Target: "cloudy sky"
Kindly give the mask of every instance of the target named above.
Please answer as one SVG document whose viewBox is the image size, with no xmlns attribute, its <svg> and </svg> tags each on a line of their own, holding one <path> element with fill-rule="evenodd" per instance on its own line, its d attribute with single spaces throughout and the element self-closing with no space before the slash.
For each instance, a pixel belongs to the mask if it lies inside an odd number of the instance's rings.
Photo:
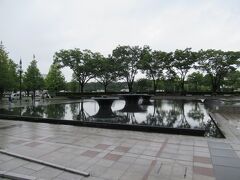
<svg viewBox="0 0 240 180">
<path fill-rule="evenodd" d="M 183 49 L 187 47 L 191 47 L 195 50 L 210 48 L 228 50 L 240 50 L 240 0 L 131 0 L 0 0 L 0 38 L 9 53 L 10 58 L 17 62 L 22 58 L 24 70 L 27 67 L 32 59 L 33 54 L 35 54 L 40 69 L 43 74 L 47 73 L 52 62 L 54 53 L 62 49 L 78 48 L 101 52 L 105 55 L 109 54 L 118 45 L 149 45 L 154 49 L 168 51 L 172 51 L 176 49 Z M 68 81 L 71 79 L 71 71 L 65 68 L 64 73 Z"/>
</svg>

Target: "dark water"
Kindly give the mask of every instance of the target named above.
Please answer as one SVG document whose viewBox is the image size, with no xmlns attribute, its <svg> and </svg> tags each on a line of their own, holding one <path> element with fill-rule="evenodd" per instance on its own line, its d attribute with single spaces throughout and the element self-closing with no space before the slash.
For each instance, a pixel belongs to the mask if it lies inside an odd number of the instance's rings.
<svg viewBox="0 0 240 180">
<path fill-rule="evenodd" d="M 115 100 L 112 105 L 112 113 L 104 114 L 98 114 L 99 107 L 97 102 L 93 100 L 85 100 L 77 103 L 59 104 L 39 105 L 14 108 L 0 109 L 0 114 L 8 114 L 26 116 L 49 118 L 69 120 L 85 121 L 98 122 L 117 123 L 128 124 L 134 124 L 150 126 L 156 126 L 176 128 L 204 129 L 206 130 L 205 136 L 220 137 L 218 130 L 214 124 L 209 116 L 204 103 L 199 100 L 194 100 L 189 101 L 185 100 L 156 100 L 147 105 L 140 105 L 136 107 L 132 107 L 131 109 L 125 109 L 125 100 Z"/>
</svg>

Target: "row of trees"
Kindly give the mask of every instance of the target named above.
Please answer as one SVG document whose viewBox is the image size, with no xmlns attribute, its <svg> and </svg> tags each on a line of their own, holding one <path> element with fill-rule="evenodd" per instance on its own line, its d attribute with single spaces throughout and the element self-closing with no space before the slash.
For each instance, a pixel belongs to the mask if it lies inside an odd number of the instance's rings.
<svg viewBox="0 0 240 180">
<path fill-rule="evenodd" d="M 55 53 L 53 63 L 46 78 L 44 80 L 39 70 L 35 56 L 27 69 L 23 74 L 22 81 L 22 89 L 28 91 L 35 91 L 41 89 L 47 89 L 53 91 L 58 91 L 64 89 L 77 89 L 70 87 L 75 85 L 75 81 L 78 83 L 79 91 L 83 92 L 86 85 L 92 79 L 96 79 L 98 83 L 103 86 L 106 93 L 108 86 L 116 88 L 119 84 L 119 81 L 126 83 L 130 92 L 134 91 L 148 89 L 151 85 L 154 92 L 157 88 L 166 89 L 172 87 L 178 91 L 192 90 L 197 91 L 206 90 L 210 86 L 212 92 L 220 91 L 220 87 L 224 85 L 237 88 L 239 84 L 240 73 L 237 70 L 239 63 L 240 53 L 231 51 L 226 52 L 219 50 L 201 50 L 197 52 L 193 51 L 189 48 L 182 50 L 176 50 L 173 52 L 168 52 L 153 50 L 148 46 L 141 47 L 137 46 L 118 46 L 113 50 L 111 55 L 105 57 L 101 54 L 87 50 L 74 49 L 66 50 L 61 50 Z M 1 42 L 0 49 L 0 97 L 6 89 L 12 91 L 19 90 L 20 79 L 19 76 L 19 67 L 9 57 Z M 60 70 L 62 67 L 70 67 L 73 72 L 73 82 L 66 84 L 65 79 Z M 147 79 L 141 79 L 135 82 L 135 78 L 138 72 L 144 73 Z"/>
<path fill-rule="evenodd" d="M 128 86 L 130 92 L 132 92 L 135 78 L 139 71 L 145 73 L 146 77 L 152 81 L 153 85 L 153 91 L 155 92 L 158 86 L 158 83 L 162 81 L 166 81 L 174 83 L 177 79 L 181 87 L 181 92 L 185 92 L 185 84 L 187 76 L 191 70 L 207 75 L 211 82 L 211 88 L 212 92 L 220 91 L 220 88 L 223 83 L 223 79 L 227 77 L 229 73 L 236 71 L 240 61 L 240 52 L 215 50 L 211 49 L 205 50 L 201 50 L 197 52 L 191 50 L 191 48 L 187 48 L 183 50 L 176 50 L 173 52 L 168 52 L 153 50 L 148 46 L 141 47 L 137 46 L 118 46 L 113 50 L 111 55 L 105 57 L 99 53 L 95 53 L 89 50 L 72 49 L 70 50 L 61 50 L 54 55 L 54 64 L 56 64 L 60 67 L 70 67 L 73 72 L 73 77 L 79 84 L 80 91 L 83 92 L 84 87 L 89 81 L 89 80 L 94 78 L 104 86 L 106 92 L 109 84 L 116 81 L 124 79 Z M 195 76 L 200 74 L 192 74 Z"/>
<path fill-rule="evenodd" d="M 51 65 L 51 66 L 47 75 L 46 78 L 43 78 L 43 77 L 39 70 L 37 66 L 37 62 L 34 55 L 33 59 L 28 67 L 26 72 L 23 75 L 23 85 L 22 89 L 26 91 L 28 91 L 27 92 L 29 96 L 29 91 L 33 91 L 34 98 L 36 90 L 41 90 L 46 89 L 51 91 L 55 91 L 55 92 L 59 90 L 65 89 L 66 81 L 65 83 L 65 78 L 56 64 Z"/>
<path fill-rule="evenodd" d="M 198 72 L 193 72 L 188 74 L 187 78 L 184 84 L 186 93 L 188 92 L 192 93 L 193 92 L 200 92 L 211 93 L 212 85 L 209 75 Z M 234 71 L 230 73 L 224 78 L 221 88 L 221 92 L 229 92 L 238 91 L 239 93 L 240 87 L 240 72 L 238 71 Z M 180 80 L 178 76 L 176 79 L 164 80 L 159 80 L 157 83 L 157 92 L 175 93 L 181 91 L 181 89 Z M 136 92 L 153 92 L 153 84 L 152 80 L 145 78 L 141 78 L 136 80 L 135 79 L 133 86 L 133 91 Z M 127 83 L 123 81 L 117 81 L 119 82 L 114 82 L 108 85 L 108 91 L 113 92 L 118 92 L 122 90 L 127 88 Z M 103 89 L 103 85 L 98 82 L 88 82 L 84 88 L 85 93 L 86 92 L 95 92 L 100 90 L 101 92 Z M 73 92 L 78 92 L 79 90 L 79 86 L 77 81 L 73 80 L 73 81 L 67 83 L 66 85 L 66 89 L 65 90 Z"/>
<path fill-rule="evenodd" d="M 35 94 L 36 90 L 40 90 L 47 89 L 53 91 L 57 91 L 61 89 L 65 89 L 65 83 L 66 85 L 65 79 L 57 65 L 55 64 L 52 65 L 45 79 L 44 79 L 37 66 L 37 62 L 34 55 L 33 59 L 27 69 L 23 74 L 21 79 L 20 76 L 20 72 L 21 70 L 19 66 L 15 63 L 8 57 L 8 53 L 6 51 L 1 41 L 0 46 L 0 99 L 5 91 L 16 91 L 20 89 L 20 79 L 22 82 L 22 90 L 24 90 L 29 94 L 30 91 L 32 91 L 35 97 Z"/>
</svg>

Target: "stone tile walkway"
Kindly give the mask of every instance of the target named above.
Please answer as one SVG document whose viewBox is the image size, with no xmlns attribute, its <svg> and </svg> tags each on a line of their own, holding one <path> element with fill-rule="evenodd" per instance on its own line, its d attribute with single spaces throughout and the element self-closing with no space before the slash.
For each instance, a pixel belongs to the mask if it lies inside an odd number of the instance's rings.
<svg viewBox="0 0 240 180">
<path fill-rule="evenodd" d="M 116 179 L 129 180 L 153 180 L 157 179 L 170 180 L 220 180 L 224 179 L 233 180 L 238 178 L 240 165 L 240 142 L 234 138 L 218 139 L 203 137 L 198 137 L 152 133 L 126 131 L 60 125 L 0 120 L 0 147 L 5 150 L 27 156 L 75 169 L 83 171 L 90 172 L 90 177 L 84 177 L 49 167 L 16 158 L 2 154 L 0 154 L 0 171 L 4 171 L 32 176 L 38 179 L 57 179 L 62 180 L 79 179 L 112 180 Z"/>
</svg>

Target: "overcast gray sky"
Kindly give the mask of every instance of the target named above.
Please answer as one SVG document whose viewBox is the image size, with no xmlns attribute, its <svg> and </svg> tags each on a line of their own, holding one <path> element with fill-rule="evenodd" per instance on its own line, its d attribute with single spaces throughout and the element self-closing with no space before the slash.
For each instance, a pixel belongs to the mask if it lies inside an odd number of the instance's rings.
<svg viewBox="0 0 240 180">
<path fill-rule="evenodd" d="M 78 48 L 101 52 L 105 55 L 110 54 L 113 49 L 118 45 L 150 45 L 152 49 L 168 51 L 172 51 L 176 49 L 183 49 L 187 47 L 191 47 L 195 50 L 210 48 L 228 50 L 240 50 L 240 0 L 0 0 L 0 40 L 2 40 L 10 57 L 17 63 L 22 56 L 24 70 L 28 66 L 34 53 L 38 61 L 38 65 L 42 73 L 47 74 L 49 68 L 52 63 L 54 53 L 61 49 Z M 65 68 L 64 73 L 67 80 L 71 80 L 71 72 Z"/>
</svg>

